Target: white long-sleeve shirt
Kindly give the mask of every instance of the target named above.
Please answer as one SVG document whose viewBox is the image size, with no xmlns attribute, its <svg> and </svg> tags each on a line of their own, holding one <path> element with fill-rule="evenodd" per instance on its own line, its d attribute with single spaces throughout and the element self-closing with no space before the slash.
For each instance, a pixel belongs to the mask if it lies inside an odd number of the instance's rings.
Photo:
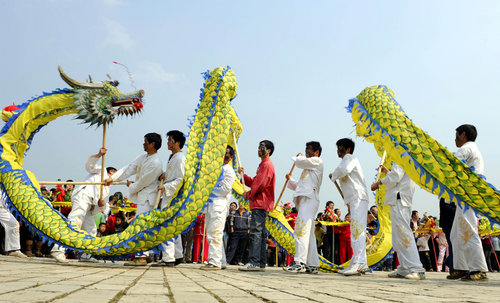
<svg viewBox="0 0 500 303">
<path fill-rule="evenodd" d="M 136 181 L 129 186 L 129 196 L 131 201 L 139 205 L 150 204 L 148 205 L 154 206 L 156 195 L 158 191 L 159 181 L 159 177 L 162 173 L 162 163 L 158 153 L 149 155 L 144 154 L 137 157 L 133 162 L 119 170 L 111 177 L 113 181 L 122 181 L 133 175 L 136 175 Z"/>
<path fill-rule="evenodd" d="M 291 157 L 297 168 L 303 169 L 302 173 L 299 180 L 297 181 L 290 177 L 287 187 L 295 191 L 294 196 L 294 200 L 298 197 L 303 196 L 311 198 L 315 198 L 319 201 L 319 195 L 320 187 L 322 183 L 323 173 L 324 168 L 322 159 L 318 157 L 312 157 L 308 158 L 304 156 Z"/>
<path fill-rule="evenodd" d="M 387 187 L 385 195 L 385 205 L 396 205 L 397 197 L 399 192 L 401 202 L 403 206 L 408 207 L 412 206 L 412 199 L 414 194 L 415 188 L 415 184 L 405 172 L 403 168 L 396 163 L 393 161 L 391 169 L 381 181 Z"/>
<path fill-rule="evenodd" d="M 472 141 L 468 141 L 459 148 L 455 154 L 460 160 L 464 160 L 469 167 L 474 167 L 476 174 L 484 174 L 484 162 L 482 156 L 476 143 Z"/>
<path fill-rule="evenodd" d="M 339 178 L 341 188 L 344 196 L 344 200 L 346 204 L 356 201 L 369 201 L 368 192 L 365 181 L 363 172 L 360 164 L 358 159 L 351 154 L 346 154 L 339 165 L 334 171 L 331 180 L 333 182 Z"/>
<path fill-rule="evenodd" d="M 100 194 L 100 185 L 79 185 L 75 187 L 72 193 L 72 200 L 77 196 L 86 196 L 92 205 L 97 205 L 99 200 Z M 85 179 L 84 182 L 93 182 L 98 183 L 102 182 L 101 179 L 101 167 L 98 163 L 99 158 L 93 155 L 88 158 L 86 165 L 86 169 L 89 174 Z M 109 194 L 109 186 L 103 186 L 103 192 L 102 199 L 105 199 Z M 105 171 L 105 179 L 107 178 L 107 174 Z"/>
<path fill-rule="evenodd" d="M 168 161 L 166 171 L 164 172 L 165 176 L 164 186 L 165 188 L 163 199 L 163 205 L 168 205 L 173 197 L 177 188 L 181 182 L 184 176 L 185 171 L 185 167 L 186 157 L 182 152 L 178 152 L 174 154 Z"/>
<path fill-rule="evenodd" d="M 213 201 L 214 209 L 217 211 L 221 211 L 226 208 L 229 208 L 229 202 L 231 197 L 233 184 L 236 178 L 236 175 L 232 166 L 228 164 L 224 164 L 222 168 L 222 177 L 217 183 L 214 187 L 213 194 L 214 196 Z"/>
</svg>

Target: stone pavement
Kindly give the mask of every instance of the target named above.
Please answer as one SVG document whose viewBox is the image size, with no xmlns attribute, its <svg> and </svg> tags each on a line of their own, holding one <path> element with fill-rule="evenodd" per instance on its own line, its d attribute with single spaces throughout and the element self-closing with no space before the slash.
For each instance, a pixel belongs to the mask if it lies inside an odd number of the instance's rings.
<svg viewBox="0 0 500 303">
<path fill-rule="evenodd" d="M 131 268 L 122 266 L 124 262 L 91 264 L 70 260 L 70 264 L 57 264 L 53 259 L 43 258 L 20 259 L 12 257 L 0 256 L 0 302 L 132 302 L 136 303 L 157 302 L 334 302 L 500 302 L 500 273 L 489 273 L 490 281 L 480 283 L 445 280 L 446 273 L 427 273 L 427 279 L 423 281 L 413 281 L 387 278 L 387 272 L 374 272 L 363 276 L 345 277 L 338 274 L 320 273 L 316 275 L 286 273 L 279 268 L 267 268 L 265 272 L 239 272 L 236 266 L 230 266 L 225 270 L 208 272 L 200 270 L 198 264 L 182 264 L 174 268 L 157 268 L 151 267 Z"/>
</svg>

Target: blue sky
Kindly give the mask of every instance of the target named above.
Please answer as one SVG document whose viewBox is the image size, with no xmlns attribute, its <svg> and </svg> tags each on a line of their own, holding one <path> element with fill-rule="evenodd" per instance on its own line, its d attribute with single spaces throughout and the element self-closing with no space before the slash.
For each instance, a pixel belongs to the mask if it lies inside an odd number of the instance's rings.
<svg viewBox="0 0 500 303">
<path fill-rule="evenodd" d="M 56 65 L 61 65 L 70 76 L 84 81 L 90 73 L 95 80 L 104 80 L 107 72 L 120 81 L 120 88 L 124 93 L 134 90 L 123 67 L 111 63 L 117 61 L 128 66 L 137 88 L 146 90 L 144 114 L 134 119 L 119 119 L 107 130 L 107 164 L 120 168 L 142 153 L 143 134 L 154 131 L 163 134 L 172 128 L 187 132 L 187 118 L 194 113 L 202 83 L 201 72 L 220 66 L 232 66 L 238 81 L 238 95 L 233 104 L 244 126 L 239 145 L 242 162 L 248 173 L 253 174 L 258 166 L 257 145 L 262 138 L 272 140 L 277 148 L 272 158 L 276 167 L 278 195 L 291 165 L 290 157 L 304 150 L 305 141 L 314 140 L 322 142 L 325 176 L 321 192 L 321 210 L 326 200 L 332 200 L 345 212 L 346 208 L 327 175 L 339 164 L 334 142 L 341 137 L 355 137 L 352 119 L 344 109 L 348 101 L 367 86 L 385 84 L 395 92 L 397 100 L 412 120 L 449 149 L 454 152 L 454 128 L 463 123 L 475 124 L 479 133 L 477 141 L 486 163 L 485 171 L 489 182 L 500 186 L 497 134 L 498 120 L 498 84 L 500 80 L 500 1 L 183 1 L 74 1 L 68 0 L 11 1 L 1 0 L 0 5 L 4 17 L 0 20 L 1 56 L 0 86 L 3 94 L 2 106 L 21 103 L 44 92 L 68 86 L 59 78 Z M 86 127 L 70 117 L 63 117 L 49 124 L 36 136 L 23 166 L 34 172 L 39 180 L 73 179 L 80 180 L 87 176 L 84 167 L 87 157 L 97 151 L 102 141 L 102 130 Z M 374 178 L 379 160 L 370 144 L 356 137 L 356 156 L 360 159 L 369 185 Z M 419 189 L 414 198 L 414 209 L 438 215 L 437 198 Z M 169 154 L 166 147 L 159 150 L 165 164 Z M 291 200 L 291 191 L 286 191 L 285 200 Z"/>
</svg>

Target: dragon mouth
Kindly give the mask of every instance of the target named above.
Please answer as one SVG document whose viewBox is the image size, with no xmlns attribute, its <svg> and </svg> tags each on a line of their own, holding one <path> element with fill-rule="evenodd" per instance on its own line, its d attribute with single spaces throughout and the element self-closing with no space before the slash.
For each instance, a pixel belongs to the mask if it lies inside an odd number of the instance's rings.
<svg viewBox="0 0 500 303">
<path fill-rule="evenodd" d="M 133 115 L 141 111 L 143 107 L 143 105 L 140 98 L 130 98 L 126 99 L 122 99 L 114 101 L 111 102 L 112 107 L 116 109 L 118 115 L 124 114 L 127 115 Z"/>
</svg>

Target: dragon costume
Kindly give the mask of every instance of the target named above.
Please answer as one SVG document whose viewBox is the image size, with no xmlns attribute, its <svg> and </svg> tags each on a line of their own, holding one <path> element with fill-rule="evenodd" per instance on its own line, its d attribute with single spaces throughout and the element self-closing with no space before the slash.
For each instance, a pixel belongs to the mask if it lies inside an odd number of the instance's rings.
<svg viewBox="0 0 500 303">
<path fill-rule="evenodd" d="M 204 73 L 204 83 L 196 113 L 191 123 L 186 152 L 186 164 L 185 175 L 169 207 L 163 210 L 154 210 L 138 216 L 123 232 L 99 238 L 93 237 L 76 227 L 53 208 L 50 203 L 40 192 L 40 187 L 33 173 L 23 169 L 23 159 L 36 133 L 49 122 L 63 115 L 74 114 L 75 118 L 91 125 L 110 124 L 118 115 L 133 115 L 141 111 L 144 92 L 140 90 L 129 94 L 119 92 L 117 81 L 89 82 L 80 82 L 70 78 L 59 68 L 61 76 L 72 88 L 56 90 L 4 111 L 1 116 L 6 122 L 0 133 L 0 184 L 10 210 L 48 243 L 56 243 L 76 251 L 105 256 L 118 256 L 151 249 L 157 251 L 159 244 L 174 237 L 190 227 L 197 216 L 211 200 L 211 194 L 220 175 L 226 146 L 234 145 L 232 132 L 238 138 L 242 131 L 242 126 L 231 104 L 236 94 L 237 85 L 234 73 L 229 67 L 220 67 Z M 498 219 L 498 192 L 449 153 L 440 151 L 450 157 L 436 162 L 429 163 L 433 151 L 440 145 L 411 123 L 397 105 L 388 89 L 383 87 L 365 89 L 356 100 L 351 100 L 351 109 L 358 133 L 374 143 L 379 153 L 383 147 L 396 162 L 413 172 L 413 179 L 446 197 L 467 203 L 491 218 Z M 391 232 L 388 208 L 383 205 L 383 190 L 376 196 L 379 209 L 380 231 L 368 244 L 368 265 L 375 265 L 391 253 Z M 266 227 L 271 235 L 282 248 L 293 255 L 294 251 L 293 231 L 280 210 L 276 209 L 268 216 Z M 243 198 L 243 185 L 237 181 L 233 184 L 233 195 L 248 208 L 248 201 Z M 320 257 L 322 271 L 335 271 L 341 268 Z M 426 137 L 420 145 L 407 147 L 410 140 Z M 460 182 L 446 179 L 446 177 L 469 181 L 464 185 Z M 445 167 L 443 163 L 452 163 L 457 166 Z M 369 113 L 369 109 L 374 111 L 374 118 Z M 236 168 L 237 164 L 234 158 L 232 165 Z M 439 167 L 436 174 L 429 174 Z M 424 173 L 424 167 L 431 170 Z"/>
</svg>

